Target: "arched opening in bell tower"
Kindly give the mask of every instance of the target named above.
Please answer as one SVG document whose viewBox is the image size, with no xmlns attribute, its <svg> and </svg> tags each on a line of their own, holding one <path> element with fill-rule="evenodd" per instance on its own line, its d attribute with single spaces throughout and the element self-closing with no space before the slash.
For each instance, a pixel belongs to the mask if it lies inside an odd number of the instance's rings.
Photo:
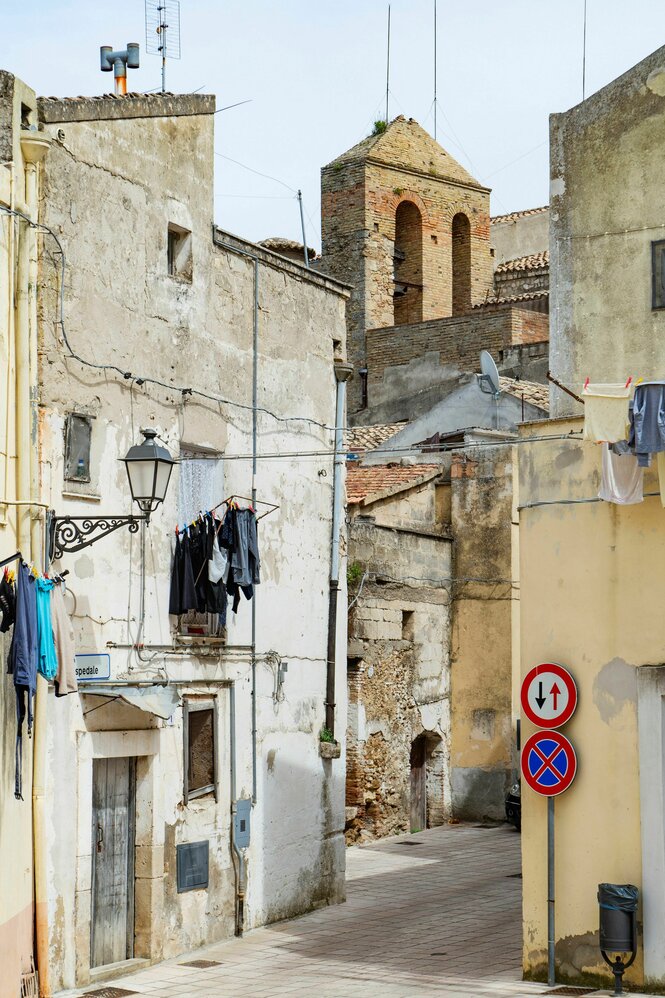
<svg viewBox="0 0 665 998">
<path fill-rule="evenodd" d="M 468 311 L 471 307 L 471 252 L 470 225 L 468 217 L 462 213 L 458 213 L 453 217 L 452 226 L 452 314 L 456 315 Z"/>
<path fill-rule="evenodd" d="M 394 310 L 394 325 L 423 321 L 423 301 L 422 220 L 421 212 L 413 202 L 403 200 L 397 207 L 395 222 L 394 263 L 394 288 L 393 292 Z"/>
</svg>

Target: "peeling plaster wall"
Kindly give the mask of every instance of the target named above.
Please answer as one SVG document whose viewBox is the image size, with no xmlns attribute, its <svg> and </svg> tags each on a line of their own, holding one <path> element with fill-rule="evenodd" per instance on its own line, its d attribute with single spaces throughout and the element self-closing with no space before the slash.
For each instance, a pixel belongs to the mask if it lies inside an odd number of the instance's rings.
<svg viewBox="0 0 665 998">
<path fill-rule="evenodd" d="M 47 132 L 55 139 L 46 175 L 43 221 L 58 233 L 66 251 L 65 320 L 70 343 L 80 356 L 178 386 L 191 386 L 243 404 L 232 407 L 92 369 L 68 358 L 56 322 L 57 259 L 50 238 L 44 240 L 41 321 L 42 498 L 63 514 L 130 513 L 131 503 L 122 458 L 143 427 L 153 425 L 176 458 L 184 445 L 242 459 L 224 461 L 224 494 L 250 495 L 253 262 L 221 245 L 226 242 L 259 255 L 259 406 L 280 414 L 308 417 L 332 427 L 335 417 L 334 340 L 344 345 L 346 290 L 337 283 L 210 227 L 213 214 L 213 120 L 210 98 L 169 98 L 163 110 L 125 120 L 97 101 L 93 120 L 71 120 L 71 105 L 48 106 Z M 178 490 L 177 467 L 163 508 L 153 515 L 147 535 L 145 663 L 127 648 L 137 637 L 140 574 L 138 538 L 122 529 L 78 554 L 64 556 L 78 652 L 110 652 L 113 678 L 182 678 L 183 692 L 215 694 L 219 719 L 217 803 L 210 796 L 183 805 L 182 710 L 167 724 L 114 703 L 83 717 L 85 697 L 48 702 L 51 721 L 48 773 L 51 954 L 55 989 L 89 981 L 90 815 L 92 769 L 96 738 L 137 756 L 136 955 L 157 961 L 233 933 L 234 889 L 229 837 L 229 683 L 236 684 L 237 796 L 251 796 L 251 674 L 246 652 L 187 646 L 170 655 L 155 646 L 171 644 L 175 620 L 168 617 L 168 591 Z M 280 508 L 261 522 L 262 583 L 257 589 L 257 803 L 252 812 L 246 928 L 344 899 L 344 761 L 323 761 L 318 754 L 318 733 L 324 722 L 328 593 L 332 500 L 332 459 L 259 461 L 257 495 Z M 93 415 L 91 484 L 63 482 L 63 437 L 66 415 L 73 410 Z M 331 431 L 306 423 L 282 422 L 258 413 L 259 452 L 331 448 Z M 179 895 L 175 890 L 175 847 L 179 842 L 210 841 L 210 888 Z M 167 275 L 167 226 L 171 222 L 192 232 L 192 283 Z M 345 613 L 338 614 L 337 723 L 341 738 L 346 726 Z M 243 598 L 236 620 L 229 611 L 228 644 L 246 647 L 250 639 L 251 607 Z M 275 667 L 271 649 L 289 663 L 282 703 L 274 702 Z"/>
<path fill-rule="evenodd" d="M 412 742 L 421 735 L 426 736 L 427 827 L 439 825 L 450 816 L 449 738 L 450 734 L 449 621 L 448 594 L 451 560 L 451 542 L 441 526 L 438 535 L 434 524 L 435 488 L 433 482 L 364 508 L 377 522 L 355 515 L 349 526 L 349 565 L 369 576 L 349 614 L 349 728 L 347 738 L 347 842 L 357 842 L 410 830 L 410 755 Z M 418 518 L 429 514 L 428 533 Z M 359 590 L 359 577 L 350 592 L 351 600 Z M 395 526 L 410 522 L 410 528 Z"/>
<path fill-rule="evenodd" d="M 651 241 L 663 238 L 662 192 L 665 174 L 662 158 L 653 154 L 665 140 L 665 90 L 657 84 L 665 65 L 665 48 L 661 48 L 616 80 L 569 111 L 550 117 L 550 184 L 551 188 L 550 271 L 552 290 L 551 370 L 563 384 L 580 387 L 588 376 L 592 382 L 625 381 L 628 375 L 661 378 L 665 364 L 665 310 L 652 310 L 651 283 Z M 580 413 L 580 405 L 552 386 L 552 416 Z"/>
<path fill-rule="evenodd" d="M 454 583 L 452 609 L 451 688 L 452 710 L 451 770 L 453 814 L 459 819 L 505 819 L 505 794 L 512 780 L 513 750 L 511 715 L 512 622 L 511 521 L 512 495 L 512 446 L 477 447 L 453 454 L 451 473 L 451 523 L 454 539 Z"/>
</svg>

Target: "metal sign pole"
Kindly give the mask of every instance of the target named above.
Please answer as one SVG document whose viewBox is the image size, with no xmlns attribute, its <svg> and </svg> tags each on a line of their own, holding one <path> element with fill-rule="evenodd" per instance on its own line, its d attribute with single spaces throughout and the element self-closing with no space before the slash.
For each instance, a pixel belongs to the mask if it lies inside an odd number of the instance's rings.
<svg viewBox="0 0 665 998">
<path fill-rule="evenodd" d="M 554 987 L 555 983 L 555 868 L 554 845 L 554 831 L 555 797 L 548 797 L 547 806 L 547 866 L 548 888 L 548 987 Z"/>
</svg>

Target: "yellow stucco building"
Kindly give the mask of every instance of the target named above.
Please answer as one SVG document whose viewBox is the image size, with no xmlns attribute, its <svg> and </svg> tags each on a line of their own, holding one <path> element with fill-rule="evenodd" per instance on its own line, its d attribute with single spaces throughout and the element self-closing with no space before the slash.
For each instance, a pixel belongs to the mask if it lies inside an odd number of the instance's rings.
<svg viewBox="0 0 665 998">
<path fill-rule="evenodd" d="M 552 389 L 552 415 L 543 440 L 543 425 L 524 424 L 518 454 L 515 500 L 519 523 L 513 561 L 521 584 L 519 661 L 515 667 L 514 708 L 519 716 L 518 681 L 538 662 L 559 662 L 573 673 L 579 688 L 579 706 L 564 730 L 577 751 L 578 769 L 574 785 L 556 800 L 556 960 L 558 981 L 612 978 L 599 953 L 597 887 L 600 882 L 633 883 L 640 888 L 637 960 L 625 978 L 637 984 L 665 985 L 665 518 L 655 464 L 644 475 L 644 502 L 624 506 L 598 500 L 602 445 L 582 439 L 583 407 L 566 393 Z M 665 48 L 661 48 L 620 78 L 568 112 L 551 118 L 551 372 L 578 394 L 587 378 L 600 383 L 665 379 L 665 311 L 658 305 L 664 272 L 652 266 L 653 243 L 665 238 L 665 160 Z M 522 784 L 524 974 L 543 978 L 547 960 L 547 802 Z M 522 716 L 522 744 L 535 729 Z"/>
</svg>

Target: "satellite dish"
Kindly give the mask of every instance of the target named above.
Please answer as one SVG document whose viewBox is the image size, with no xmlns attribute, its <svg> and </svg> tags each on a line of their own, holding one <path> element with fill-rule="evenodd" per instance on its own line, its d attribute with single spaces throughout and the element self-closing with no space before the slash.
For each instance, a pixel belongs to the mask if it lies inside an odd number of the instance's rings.
<svg viewBox="0 0 665 998">
<path fill-rule="evenodd" d="M 491 355 L 487 350 L 483 350 L 480 354 L 480 365 L 482 373 L 477 376 L 478 385 L 483 393 L 492 395 L 495 402 L 495 427 L 498 428 L 499 424 L 499 402 L 501 395 L 501 391 L 498 370 L 494 360 Z"/>
<path fill-rule="evenodd" d="M 482 373 L 481 389 L 485 390 L 489 389 L 488 393 L 496 394 L 500 394 L 500 390 L 499 373 L 496 364 L 489 351 L 483 350 L 480 355 L 480 365 Z M 485 384 L 488 388 L 483 388 Z"/>
</svg>

